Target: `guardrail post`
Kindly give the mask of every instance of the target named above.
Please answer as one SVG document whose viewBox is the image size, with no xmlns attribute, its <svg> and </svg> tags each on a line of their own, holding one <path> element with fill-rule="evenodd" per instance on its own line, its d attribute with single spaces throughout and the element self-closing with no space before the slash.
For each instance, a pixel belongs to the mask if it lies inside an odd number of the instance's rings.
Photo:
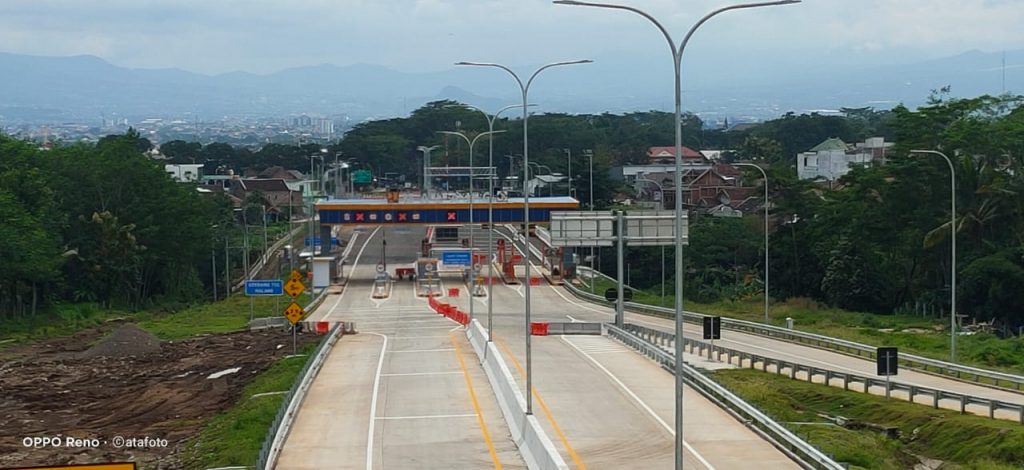
<svg viewBox="0 0 1024 470">
<path fill-rule="evenodd" d="M 795 363 L 791 363 L 789 364 L 790 374 L 790 378 L 792 379 L 796 379 L 796 372 L 797 368 Z"/>
<path fill-rule="evenodd" d="M 966 403 L 965 398 L 962 394 L 959 398 L 960 412 L 961 414 L 965 414 L 966 407 Z"/>
<path fill-rule="evenodd" d="M 844 391 L 848 391 L 849 389 L 849 382 L 850 382 L 848 374 L 844 374 L 843 379 L 843 387 Z"/>
<path fill-rule="evenodd" d="M 989 401 L 989 418 L 991 419 L 995 419 L 994 415 L 996 406 L 996 402 L 994 401 Z"/>
<path fill-rule="evenodd" d="M 917 387 L 913 385 L 909 385 L 909 396 L 908 398 L 911 403 L 914 403 L 914 398 L 917 393 Z"/>
<path fill-rule="evenodd" d="M 1019 409 L 1019 420 L 1020 424 L 1024 424 L 1024 406 L 1021 406 Z"/>
<path fill-rule="evenodd" d="M 938 409 L 939 407 L 940 394 L 941 392 L 937 390 L 935 390 L 933 396 L 933 408 Z M 1024 407 L 1022 407 L 1022 419 L 1024 419 Z"/>
</svg>

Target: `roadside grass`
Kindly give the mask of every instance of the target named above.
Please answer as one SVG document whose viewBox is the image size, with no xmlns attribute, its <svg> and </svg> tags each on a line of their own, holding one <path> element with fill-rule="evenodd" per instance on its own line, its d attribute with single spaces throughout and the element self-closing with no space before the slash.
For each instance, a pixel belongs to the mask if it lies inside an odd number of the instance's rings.
<svg viewBox="0 0 1024 470">
<path fill-rule="evenodd" d="M 190 469 L 198 469 L 235 466 L 254 467 L 264 439 L 286 395 L 282 394 L 267 395 L 251 398 L 255 394 L 288 391 L 297 378 L 310 354 L 316 350 L 317 342 L 304 345 L 299 351 L 301 355 L 288 357 L 279 360 L 245 387 L 237 403 L 229 409 L 209 419 L 200 432 L 183 446 L 182 462 Z"/>
<path fill-rule="evenodd" d="M 152 313 L 146 312 L 136 315 L 135 319 L 138 325 L 163 340 L 174 340 L 198 335 L 224 333 L 242 330 L 246 327 L 250 318 L 250 300 L 253 304 L 252 311 L 255 318 L 278 316 L 288 304 L 291 298 L 285 297 L 276 298 L 270 297 L 247 297 L 243 294 L 235 294 L 225 300 L 193 306 L 174 313 Z M 305 293 L 299 296 L 300 306 L 309 301 L 309 295 Z"/>
<path fill-rule="evenodd" d="M 0 323 L 0 350 L 28 341 L 34 341 L 54 337 L 71 335 L 78 331 L 96 326 L 113 319 L 124 318 L 129 318 L 131 314 L 123 311 L 102 309 L 95 304 L 87 303 L 56 305 L 51 311 L 20 319 L 5 320 Z"/>
<path fill-rule="evenodd" d="M 795 329 L 875 346 L 892 346 L 909 353 L 941 360 L 949 360 L 949 348 L 948 319 L 902 314 L 885 315 L 847 311 L 821 305 L 811 299 L 795 298 L 780 302 L 773 302 L 770 307 L 768 324 L 784 327 L 787 317 L 793 319 Z M 958 363 L 1024 375 L 1024 337 L 1002 339 L 990 334 L 961 335 L 957 339 Z M 748 300 L 724 301 L 713 303 L 699 303 L 688 300 L 683 304 L 686 310 L 743 320 L 764 323 L 763 297 Z M 633 290 L 633 302 L 670 308 L 674 305 L 674 296 L 667 291 L 663 305 L 660 292 Z M 603 295 L 604 290 L 616 286 L 611 281 L 601 278 L 595 282 L 594 293 Z M 584 282 L 583 290 L 588 290 Z"/>
<path fill-rule="evenodd" d="M 916 455 L 946 461 L 964 469 L 1008 469 L 1024 467 L 1024 426 L 1009 421 L 997 420 L 919 405 L 795 380 L 759 371 L 736 369 L 715 371 L 712 375 L 716 380 L 840 462 L 851 464 L 851 468 L 884 469 L 912 468 L 917 461 Z M 897 439 L 886 438 L 881 432 L 862 426 L 839 427 L 821 415 L 844 418 L 853 423 L 869 423 L 878 427 L 899 429 L 901 436 Z"/>
</svg>

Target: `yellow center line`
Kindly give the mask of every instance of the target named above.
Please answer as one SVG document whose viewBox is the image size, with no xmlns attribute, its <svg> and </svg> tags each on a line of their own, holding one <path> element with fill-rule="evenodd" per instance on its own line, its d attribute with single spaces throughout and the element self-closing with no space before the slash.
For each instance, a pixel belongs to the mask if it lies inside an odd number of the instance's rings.
<svg viewBox="0 0 1024 470">
<path fill-rule="evenodd" d="M 569 443 L 567 438 L 560 428 L 547 405 L 541 397 L 538 391 L 534 387 L 533 394 L 556 434 L 559 438 L 566 450 L 578 469 L 583 470 L 587 470 L 585 466 L 578 455 Z M 518 371 L 521 378 L 525 377 L 525 371 L 503 339 L 495 335 L 495 339 L 511 360 Z"/>
<path fill-rule="evenodd" d="M 452 332 L 449 332 L 449 337 L 455 349 L 456 354 L 465 379 L 466 385 L 470 395 L 472 404 L 475 410 L 482 432 L 485 441 L 496 470 L 500 470 L 503 468 L 495 449 L 487 427 L 483 418 L 480 406 L 472 384 L 468 369 L 467 369 L 459 346 Z"/>
</svg>

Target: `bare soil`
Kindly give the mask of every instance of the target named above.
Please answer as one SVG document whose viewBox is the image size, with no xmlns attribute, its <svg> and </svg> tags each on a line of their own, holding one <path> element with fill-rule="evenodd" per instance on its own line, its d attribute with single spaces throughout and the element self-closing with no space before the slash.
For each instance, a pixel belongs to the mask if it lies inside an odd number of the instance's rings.
<svg viewBox="0 0 1024 470">
<path fill-rule="evenodd" d="M 167 469 L 185 468 L 177 457 L 184 441 L 199 431 L 204 421 L 238 402 L 244 386 L 278 359 L 290 353 L 290 334 L 279 330 L 200 336 L 189 340 L 163 342 L 131 324 L 113 323 L 65 337 L 16 347 L 3 351 L 0 364 L 0 467 L 134 461 L 142 468 Z M 23 445 L 24 437 L 69 437 L 101 440 L 100 446 L 79 448 L 57 447 L 34 448 Z M 167 448 L 119 449 L 112 442 L 117 437 L 167 439 Z M 215 379 L 207 379 L 211 374 L 237 367 L 241 370 Z M 317 341 L 313 335 L 299 335 L 302 343 Z"/>
</svg>

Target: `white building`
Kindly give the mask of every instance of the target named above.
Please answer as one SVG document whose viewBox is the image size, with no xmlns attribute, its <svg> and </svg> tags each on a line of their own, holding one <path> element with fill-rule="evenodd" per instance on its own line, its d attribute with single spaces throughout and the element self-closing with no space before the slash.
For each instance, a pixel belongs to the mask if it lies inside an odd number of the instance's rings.
<svg viewBox="0 0 1024 470">
<path fill-rule="evenodd" d="M 821 179 L 829 181 L 833 181 L 845 175 L 856 165 L 867 165 L 873 162 L 884 163 L 887 150 L 894 145 L 880 137 L 868 138 L 865 142 L 849 145 L 836 137 L 827 139 L 810 150 L 797 155 L 798 178 L 803 179 Z"/>
<path fill-rule="evenodd" d="M 201 180 L 202 174 L 203 164 L 165 164 L 165 171 L 170 178 L 178 182 L 195 182 Z"/>
</svg>

